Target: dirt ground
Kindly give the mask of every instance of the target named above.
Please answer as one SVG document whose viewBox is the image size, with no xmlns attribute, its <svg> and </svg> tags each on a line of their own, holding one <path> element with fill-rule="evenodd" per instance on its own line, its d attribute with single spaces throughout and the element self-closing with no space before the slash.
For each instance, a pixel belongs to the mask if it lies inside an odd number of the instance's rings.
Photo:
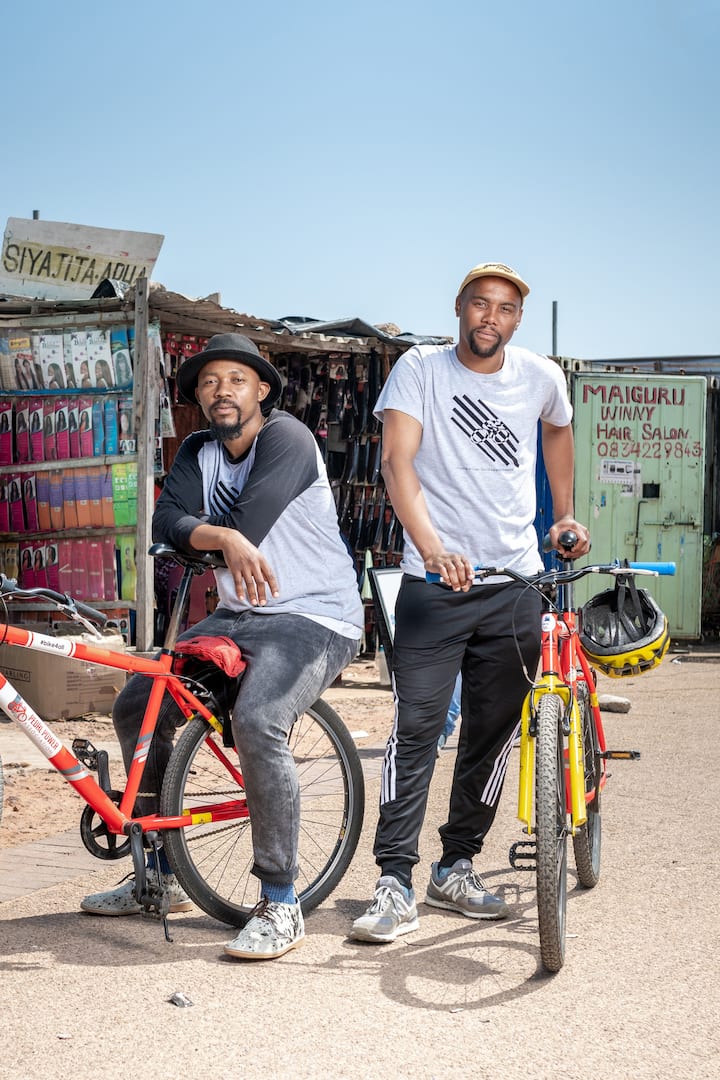
<svg viewBox="0 0 720 1080">
<path fill-rule="evenodd" d="M 36 768 L 19 758 L 15 761 L 3 761 L 5 785 L 4 807 L 0 832 L 2 847 L 7 848 L 53 835 L 76 826 L 85 804 L 79 795 L 51 768 Z M 339 686 L 332 686 L 324 696 L 345 720 L 360 748 L 381 742 L 387 737 L 392 719 L 392 703 L 389 689 L 380 686 L 375 660 L 358 660 L 346 669 Z M 50 727 L 66 746 L 70 746 L 74 738 L 84 738 L 96 745 L 113 741 L 115 737 L 110 716 L 92 714 L 82 718 L 52 721 Z M 124 775 L 121 764 L 111 762 L 111 775 L 121 788 Z"/>
</svg>

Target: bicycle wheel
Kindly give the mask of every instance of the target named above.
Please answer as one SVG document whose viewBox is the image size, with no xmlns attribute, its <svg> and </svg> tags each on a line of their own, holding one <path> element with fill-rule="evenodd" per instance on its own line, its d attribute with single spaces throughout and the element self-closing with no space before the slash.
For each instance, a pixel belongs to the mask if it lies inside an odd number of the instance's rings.
<svg viewBox="0 0 720 1080">
<path fill-rule="evenodd" d="M 540 700 L 537 718 L 535 790 L 536 824 L 537 899 L 541 957 L 544 968 L 551 972 L 559 971 L 564 962 L 566 921 L 567 882 L 567 824 L 564 746 L 561 725 L 563 706 L 561 699 L 554 694 L 544 694 Z"/>
<path fill-rule="evenodd" d="M 250 871 L 253 864 L 251 821 L 247 814 L 244 791 L 236 784 L 222 758 L 230 754 L 237 765 L 235 751 L 222 749 L 222 738 L 198 717 L 190 722 L 173 751 L 163 784 L 160 813 L 174 816 L 198 806 L 238 799 L 238 818 L 163 831 L 163 840 L 171 865 L 185 890 L 205 912 L 222 922 L 241 928 L 259 897 L 260 882 Z M 298 719 L 288 737 L 300 783 L 301 815 L 298 858 L 300 871 L 296 886 L 304 913 L 316 906 L 338 885 L 352 858 L 360 836 L 364 811 L 364 779 L 357 749 L 342 720 L 328 704 L 319 700 Z"/>
<path fill-rule="evenodd" d="M 600 781 L 601 777 L 598 734 L 589 700 L 588 687 L 581 682 L 578 686 L 578 706 L 580 714 L 583 748 L 585 786 L 587 809 L 587 822 L 577 829 L 573 837 L 573 845 L 576 868 L 580 884 L 586 888 L 592 888 L 598 883 L 600 872 L 601 850 L 601 819 L 600 806 L 601 798 Z"/>
</svg>

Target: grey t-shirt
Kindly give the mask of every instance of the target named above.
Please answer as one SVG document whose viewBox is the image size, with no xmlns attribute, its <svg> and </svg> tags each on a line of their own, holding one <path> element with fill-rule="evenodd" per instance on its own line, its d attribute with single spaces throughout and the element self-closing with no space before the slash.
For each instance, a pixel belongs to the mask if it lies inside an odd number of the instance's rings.
<svg viewBox="0 0 720 1080">
<path fill-rule="evenodd" d="M 503 565 L 529 575 L 542 569 L 534 523 L 536 508 L 535 473 L 539 419 L 559 427 L 568 425 L 573 417 L 563 373 L 550 359 L 520 347 L 506 346 L 502 369 L 489 375 L 473 372 L 459 362 L 454 346 L 414 346 L 397 360 L 376 403 L 375 414 L 381 421 L 387 408 L 413 416 L 423 427 L 421 443 L 414 462 L 433 524 L 447 550 L 466 555 L 474 565 Z M 410 574 L 424 578 L 423 560 L 406 530 L 402 569 Z"/>
<path fill-rule="evenodd" d="M 354 640 L 360 637 L 364 617 L 353 563 L 339 532 L 336 507 L 319 450 L 310 429 L 288 413 L 273 409 L 244 458 L 232 461 L 223 446 L 207 431 L 193 433 L 182 442 L 157 502 L 153 520 L 153 538 L 192 551 L 189 537 L 200 522 L 237 529 L 262 551 L 277 577 L 280 596 L 268 598 L 266 606 L 251 608 L 245 599 L 238 598 L 230 572 L 219 568 L 215 573 L 221 607 L 267 615 L 280 612 L 302 615 Z"/>
</svg>

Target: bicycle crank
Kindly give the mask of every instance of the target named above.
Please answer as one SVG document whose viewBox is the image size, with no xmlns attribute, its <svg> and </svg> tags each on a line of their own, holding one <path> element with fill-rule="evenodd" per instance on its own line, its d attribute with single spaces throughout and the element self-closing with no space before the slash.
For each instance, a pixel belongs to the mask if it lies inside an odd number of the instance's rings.
<svg viewBox="0 0 720 1080">
<path fill-rule="evenodd" d="M 94 857 L 107 861 L 117 860 L 126 857 L 130 852 L 130 840 L 109 831 L 108 826 L 90 805 L 86 805 L 81 815 L 80 832 L 83 843 L 86 848 Z M 107 792 L 108 797 L 118 806 L 122 792 L 112 790 Z"/>
</svg>

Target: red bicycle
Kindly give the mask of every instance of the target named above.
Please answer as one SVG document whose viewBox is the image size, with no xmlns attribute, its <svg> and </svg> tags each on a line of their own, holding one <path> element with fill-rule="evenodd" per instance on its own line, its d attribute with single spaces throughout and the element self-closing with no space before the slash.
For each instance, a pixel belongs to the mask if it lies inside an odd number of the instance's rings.
<svg viewBox="0 0 720 1080">
<path fill-rule="evenodd" d="M 230 737 L 230 716 L 242 675 L 231 681 L 213 664 L 198 662 L 178 673 L 176 645 L 194 576 L 222 563 L 215 555 L 189 557 L 163 545 L 153 545 L 149 554 L 174 561 L 184 569 L 160 655 L 156 660 L 105 648 L 96 628 L 105 624 L 105 616 L 93 607 L 46 588 L 20 589 L 15 581 L 0 575 L 0 613 L 0 642 L 149 677 L 154 681 L 124 790 L 113 788 L 107 752 L 95 749 L 86 739 L 75 739 L 69 750 L 0 671 L 0 707 L 86 802 L 79 826 L 83 842 L 90 854 L 106 861 L 132 856 L 136 899 L 146 913 L 161 918 L 168 941 L 167 914 L 170 901 L 161 884 L 150 883 L 145 871 L 145 848 L 158 849 L 160 838 L 180 885 L 205 912 L 222 922 L 241 927 L 259 898 L 259 881 L 249 873 L 252 865 L 251 820 L 237 755 Z M 360 835 L 364 811 L 364 780 L 357 749 L 342 719 L 321 698 L 296 721 L 289 737 L 300 783 L 301 807 L 298 895 L 304 911 L 314 908 L 337 886 L 352 859 Z M 133 811 L 164 695 L 174 700 L 185 727 L 174 748 L 164 779 L 159 814 L 135 817 Z M 42 597 L 98 637 L 97 645 L 35 633 L 9 623 L 6 600 L 20 601 Z"/>
</svg>

